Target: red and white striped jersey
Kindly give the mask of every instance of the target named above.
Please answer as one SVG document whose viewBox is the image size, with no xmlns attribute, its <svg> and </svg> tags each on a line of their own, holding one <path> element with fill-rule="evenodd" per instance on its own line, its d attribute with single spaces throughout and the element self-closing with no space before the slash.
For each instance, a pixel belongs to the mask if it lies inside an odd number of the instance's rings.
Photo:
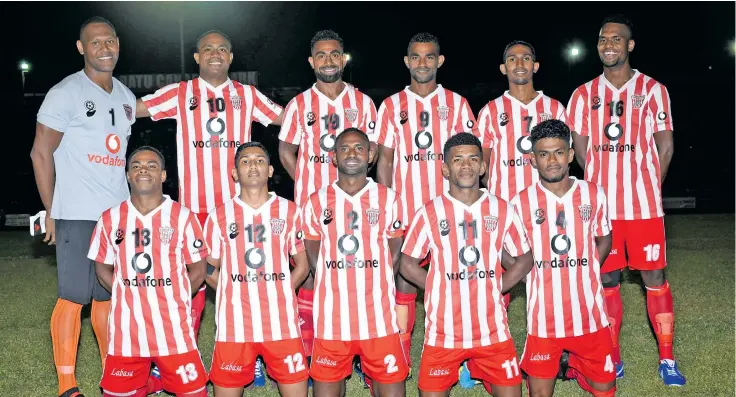
<svg viewBox="0 0 736 397">
<path fill-rule="evenodd" d="M 483 195 L 473 205 L 468 206 L 446 193 L 425 204 L 416 214 L 407 233 L 402 252 L 409 256 L 419 259 L 431 253 L 424 296 L 425 318 L 425 344 L 437 347 L 467 349 L 503 342 L 511 338 L 502 293 L 502 275 L 501 257 L 504 249 L 513 256 L 521 256 L 530 250 L 519 218 L 512 205 L 482 189 Z"/>
<path fill-rule="evenodd" d="M 271 198 L 258 209 L 252 208 L 236 196 L 210 213 L 204 227 L 205 240 L 211 251 L 210 257 L 221 260 L 216 302 L 216 342 L 267 342 L 291 339 L 300 337 L 297 315 L 296 297 L 291 285 L 289 257 L 304 250 L 298 223 L 298 209 L 294 203 L 271 192 Z"/>
<path fill-rule="evenodd" d="M 315 339 L 348 341 L 383 337 L 399 332 L 395 309 L 395 286 L 393 264 L 388 242 L 392 238 L 403 237 L 404 225 L 401 216 L 401 204 L 395 191 L 368 179 L 368 184 L 352 197 L 339 188 L 336 182 L 311 195 L 305 205 L 303 211 L 304 239 L 322 240 L 316 268 L 313 311 Z"/>
<path fill-rule="evenodd" d="M 214 87 L 199 77 L 191 80 L 168 85 L 142 99 L 153 120 L 177 119 L 177 163 L 179 182 L 179 202 L 197 213 L 206 214 L 239 193 L 239 185 L 232 180 L 231 171 L 234 167 L 234 155 L 238 146 L 251 140 L 251 122 L 257 121 L 266 126 L 276 120 L 283 109 L 253 87 L 229 79 L 220 86 Z"/>
<path fill-rule="evenodd" d="M 346 128 L 357 128 L 370 135 L 375 127 L 376 113 L 375 105 L 369 96 L 359 91 L 350 84 L 345 83 L 345 87 L 340 95 L 333 101 L 318 90 L 316 84 L 298 95 L 287 104 L 284 118 L 279 135 L 279 140 L 295 145 L 299 145 L 295 175 L 294 201 L 301 208 L 310 195 L 337 180 L 338 172 L 331 162 L 336 136 Z"/>
<path fill-rule="evenodd" d="M 165 196 L 165 201 L 147 215 L 140 214 L 129 199 L 105 211 L 100 218 L 92 235 L 88 257 L 94 261 L 114 266 L 110 315 L 108 321 L 108 354 L 125 357 L 155 357 L 186 353 L 197 349 L 191 314 L 191 301 L 192 291 L 186 265 L 204 260 L 208 254 L 200 226 L 194 214 L 185 207 Z"/>
<path fill-rule="evenodd" d="M 558 197 L 538 183 L 521 192 L 512 202 L 521 218 L 534 255 L 534 267 L 527 277 L 526 285 L 527 307 L 527 330 L 530 335 L 545 338 L 563 338 L 579 336 L 595 332 L 609 325 L 605 311 L 599 257 L 595 237 L 608 235 L 611 229 L 604 190 L 600 185 L 574 179 L 573 187 L 562 197 Z"/>
<path fill-rule="evenodd" d="M 509 201 L 518 193 L 540 180 L 537 170 L 531 165 L 530 159 L 532 148 L 529 138 L 531 129 L 539 123 L 546 120 L 557 119 L 566 122 L 564 106 L 558 101 L 545 95 L 540 90 L 537 95 L 530 103 L 525 105 L 506 91 L 503 95 L 495 99 L 482 108 L 478 116 L 479 131 L 483 136 L 483 146 L 491 149 L 488 188 L 490 193 Z"/>
<path fill-rule="evenodd" d="M 439 85 L 434 92 L 423 98 L 412 92 L 408 87 L 384 100 L 379 109 L 377 125 L 375 130 L 369 137 L 371 141 L 394 150 L 392 187 L 401 197 L 404 210 L 403 217 L 408 224 L 421 206 L 449 189 L 449 182 L 442 176 L 443 148 L 446 141 L 453 135 L 460 132 L 471 132 L 480 138 L 474 115 L 466 98 Z"/>
<path fill-rule="evenodd" d="M 661 131 L 673 131 L 670 97 L 665 86 L 636 70 L 634 76 L 618 90 L 602 75 L 577 88 L 570 100 L 567 110 L 571 129 L 580 135 L 589 137 L 586 156 L 585 179 L 604 187 L 608 201 L 610 217 L 615 220 L 649 219 L 663 216 L 660 164 L 654 134 Z"/>
</svg>

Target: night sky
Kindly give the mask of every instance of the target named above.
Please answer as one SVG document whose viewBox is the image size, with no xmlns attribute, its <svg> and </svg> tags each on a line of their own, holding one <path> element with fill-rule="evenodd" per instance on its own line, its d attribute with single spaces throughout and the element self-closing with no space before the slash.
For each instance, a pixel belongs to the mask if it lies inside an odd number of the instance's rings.
<svg viewBox="0 0 736 397">
<path fill-rule="evenodd" d="M 305 90 L 315 79 L 307 61 L 311 36 L 319 29 L 334 29 L 345 39 L 345 50 L 354 57 L 344 73 L 344 79 L 365 90 L 381 88 L 392 94 L 409 84 L 409 74 L 402 61 L 410 36 L 423 30 L 437 35 L 446 60 L 438 75 L 439 83 L 466 96 L 475 112 L 507 86 L 507 80 L 498 70 L 505 44 L 518 38 L 534 44 L 541 67 L 534 79 L 535 88 L 567 104 L 573 90 L 602 72 L 595 46 L 601 20 L 609 13 L 626 13 L 634 23 L 636 47 L 630 59 L 633 67 L 667 85 L 672 99 L 676 150 L 670 174 L 694 182 L 665 183 L 677 196 L 693 192 L 707 196 L 710 188 L 699 180 L 713 172 L 734 181 L 734 58 L 726 46 L 735 37 L 735 2 L 703 3 L 670 2 L 500 3 L 457 2 L 365 3 L 186 3 L 160 2 L 36 3 L 0 3 L 7 39 L 1 68 L 5 78 L 2 91 L 3 108 L 15 115 L 5 129 L 0 164 L 25 172 L 23 185 L 32 200 L 37 200 L 30 159 L 36 113 L 41 100 L 24 100 L 18 61 L 26 58 L 34 68 L 27 76 L 25 92 L 45 93 L 54 84 L 83 67 L 83 61 L 75 47 L 81 22 L 97 14 L 113 22 L 121 41 L 121 55 L 114 74 L 180 72 L 179 17 L 183 16 L 187 73 L 198 71 L 192 55 L 197 37 L 208 29 L 220 29 L 232 37 L 235 57 L 230 71 L 259 71 L 259 89 L 278 87 L 298 87 Z M 581 43 L 586 55 L 569 70 L 563 54 L 566 45 L 575 40 Z M 733 211 L 733 184 L 728 182 L 729 211 Z M 0 207 L 10 199 L 5 188 L 0 196 Z M 727 153 L 713 154 L 713 141 Z M 384 97 L 373 97 L 377 107 Z M 288 100 L 274 99 L 283 106 Z"/>
</svg>

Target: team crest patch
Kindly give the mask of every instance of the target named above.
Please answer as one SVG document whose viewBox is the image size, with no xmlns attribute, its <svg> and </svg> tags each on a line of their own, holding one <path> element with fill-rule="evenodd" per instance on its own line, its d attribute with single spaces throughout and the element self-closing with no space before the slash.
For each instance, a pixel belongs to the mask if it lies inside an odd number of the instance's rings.
<svg viewBox="0 0 736 397">
<path fill-rule="evenodd" d="M 189 110 L 193 111 L 194 110 L 198 107 L 199 103 L 199 101 L 197 97 L 191 97 L 189 101 L 190 106 L 189 109 Z"/>
<path fill-rule="evenodd" d="M 276 235 L 281 235 L 284 229 L 285 224 L 285 220 L 283 219 L 271 219 L 270 221 L 272 233 Z"/>
<path fill-rule="evenodd" d="M 578 206 L 582 220 L 586 222 L 590 220 L 592 210 L 592 206 L 587 204 L 583 204 L 583 205 Z"/>
<path fill-rule="evenodd" d="M 358 115 L 358 109 L 350 108 L 346 109 L 345 110 L 345 117 L 349 122 L 354 123 L 356 122 Z"/>
<path fill-rule="evenodd" d="M 446 219 L 442 219 L 439 223 L 440 233 L 443 237 L 448 235 L 450 231 L 449 224 L 447 220 Z"/>
<path fill-rule="evenodd" d="M 132 107 L 130 105 L 126 104 L 123 105 L 123 106 L 125 113 L 126 116 L 129 121 L 132 121 L 133 113 Z"/>
<path fill-rule="evenodd" d="M 495 231 L 497 227 L 498 222 L 498 218 L 494 216 L 484 216 L 484 226 L 486 231 L 489 232 Z"/>
<path fill-rule="evenodd" d="M 379 219 L 380 211 L 377 209 L 370 208 L 365 211 L 367 216 L 368 222 L 371 226 L 375 226 L 378 223 Z"/>
<path fill-rule="evenodd" d="M 552 119 L 552 115 L 549 113 L 541 113 L 539 116 L 541 122 L 547 121 Z"/>
<path fill-rule="evenodd" d="M 632 101 L 632 105 L 634 109 L 640 109 L 642 106 L 644 102 L 645 96 L 643 95 L 632 95 L 631 97 Z"/>
<path fill-rule="evenodd" d="M 437 109 L 439 119 L 445 121 L 448 119 L 449 113 L 449 108 L 445 106 L 438 106 Z"/>
<path fill-rule="evenodd" d="M 171 240 L 174 232 L 174 229 L 170 227 L 160 227 L 159 230 L 159 238 L 164 244 L 168 244 Z"/>
<path fill-rule="evenodd" d="M 600 108 L 601 104 L 601 98 L 598 96 L 594 96 L 591 100 L 591 108 L 594 110 L 596 110 Z"/>
<path fill-rule="evenodd" d="M 232 96 L 230 99 L 232 105 L 235 110 L 240 110 L 242 106 L 243 101 L 242 97 L 238 96 Z"/>
</svg>

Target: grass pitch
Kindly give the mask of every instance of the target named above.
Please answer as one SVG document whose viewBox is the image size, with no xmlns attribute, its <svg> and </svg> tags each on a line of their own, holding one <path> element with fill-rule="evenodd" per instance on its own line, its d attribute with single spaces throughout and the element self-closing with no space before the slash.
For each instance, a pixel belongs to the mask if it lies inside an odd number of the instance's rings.
<svg viewBox="0 0 736 397">
<path fill-rule="evenodd" d="M 626 375 L 617 385 L 618 395 L 636 397 L 682 396 L 703 397 L 734 396 L 734 215 L 679 215 L 666 217 L 668 266 L 666 273 L 672 288 L 676 314 L 675 355 L 688 382 L 684 388 L 665 388 L 657 374 L 658 355 L 656 341 L 648 321 L 645 303 L 645 294 L 638 272 L 626 272 L 621 291 L 624 303 L 624 321 L 620 339 Z M 19 397 L 55 397 L 57 389 L 49 328 L 50 316 L 56 300 L 56 271 L 53 250 L 42 246 L 24 232 L 0 232 L 0 274 L 4 285 L 0 289 L 2 312 L 0 319 L 0 382 L 1 395 Z M 99 351 L 92 331 L 88 307 L 84 309 L 77 367 L 77 379 L 81 390 L 87 397 L 100 395 L 98 384 L 101 374 Z M 509 310 L 510 327 L 520 356 L 523 348 L 525 332 L 525 303 L 522 289 L 517 286 Z M 209 296 L 199 340 L 205 367 L 209 369 L 214 342 L 214 297 Z M 417 324 L 412 351 L 415 375 L 418 368 L 423 338 L 423 311 L 420 303 L 417 308 Z M 573 382 L 557 382 L 556 396 L 588 396 Z M 369 396 L 357 378 L 353 375 L 347 382 L 347 396 Z M 467 391 L 457 386 L 452 391 L 453 396 L 487 396 L 482 386 Z M 245 396 L 278 396 L 277 390 L 271 386 L 245 391 Z M 415 376 L 407 384 L 407 396 L 418 396 Z"/>
</svg>

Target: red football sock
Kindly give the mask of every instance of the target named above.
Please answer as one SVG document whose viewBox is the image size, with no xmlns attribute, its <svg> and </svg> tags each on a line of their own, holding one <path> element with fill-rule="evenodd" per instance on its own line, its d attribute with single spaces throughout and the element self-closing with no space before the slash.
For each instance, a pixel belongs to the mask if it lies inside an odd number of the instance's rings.
<svg viewBox="0 0 736 397">
<path fill-rule="evenodd" d="M 655 331 L 657 337 L 659 348 L 659 356 L 660 360 L 667 359 L 674 359 L 673 354 L 674 317 L 673 308 L 673 299 L 669 285 L 667 281 L 660 287 L 646 287 L 647 293 L 647 309 L 650 321 Z"/>
<path fill-rule="evenodd" d="M 300 327 L 304 346 L 307 357 L 311 357 L 313 348 L 314 329 L 313 324 L 313 300 L 314 294 L 313 290 L 308 290 L 303 287 L 298 290 L 297 297 L 298 311 Z"/>
<path fill-rule="evenodd" d="M 408 365 L 411 369 L 411 336 L 412 334 L 416 316 L 416 293 L 409 294 L 398 292 L 396 294 L 396 304 L 399 306 L 407 306 L 406 326 L 402 335 L 401 341 Z M 403 326 L 400 322 L 399 327 Z"/>
<path fill-rule="evenodd" d="M 615 364 L 621 363 L 620 352 L 619 338 L 621 327 L 623 311 L 623 307 L 620 292 L 620 284 L 612 288 L 604 288 L 604 297 L 606 310 L 608 315 L 608 319 L 610 324 L 609 329 L 610 329 L 613 343 L 612 360 Z"/>
<path fill-rule="evenodd" d="M 203 286 L 192 299 L 191 308 L 191 312 L 195 337 L 197 339 L 198 335 L 201 323 L 201 318 L 205 307 L 206 301 L 206 288 L 203 284 Z"/>
</svg>

